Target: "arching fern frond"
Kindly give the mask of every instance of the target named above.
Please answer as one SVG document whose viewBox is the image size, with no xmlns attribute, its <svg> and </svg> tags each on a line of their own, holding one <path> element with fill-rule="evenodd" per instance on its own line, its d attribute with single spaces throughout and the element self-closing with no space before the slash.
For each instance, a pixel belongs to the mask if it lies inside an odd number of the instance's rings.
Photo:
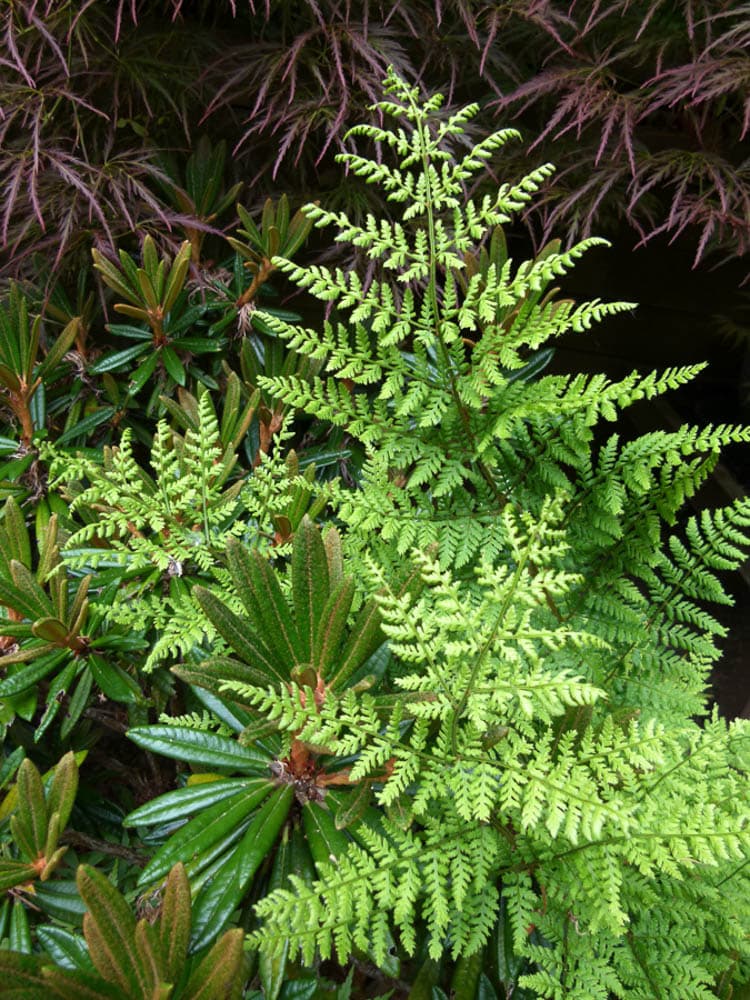
<svg viewBox="0 0 750 1000">
<path fill-rule="evenodd" d="M 379 264 L 367 282 L 355 273 L 276 263 L 298 284 L 337 309 L 318 331 L 268 320 L 293 349 L 324 362 L 317 380 L 265 379 L 263 389 L 360 439 L 367 453 L 356 490 L 336 485 L 331 493 L 350 565 L 374 596 L 390 654 L 387 682 L 372 691 L 368 681 L 317 698 L 304 683 L 272 688 L 228 680 L 224 690 L 270 718 L 285 735 L 349 760 L 346 781 L 373 789 L 375 804 L 347 853 L 319 869 L 316 883 L 295 879 L 257 905 L 262 924 L 250 939 L 265 951 L 295 946 L 306 961 L 360 948 L 384 960 L 392 929 L 411 953 L 425 932 L 430 956 L 468 956 L 483 947 L 497 919 L 508 920 L 515 954 L 526 963 L 518 984 L 540 998 L 703 997 L 719 976 L 750 967 L 745 927 L 749 908 L 748 726 L 706 717 L 706 679 L 723 633 L 705 602 L 730 600 L 717 574 L 738 566 L 750 544 L 748 500 L 685 519 L 684 506 L 714 469 L 721 447 L 750 440 L 750 429 L 725 425 L 657 430 L 633 439 L 601 432 L 628 407 L 678 388 L 699 375 L 701 364 L 624 376 L 542 374 L 546 343 L 631 308 L 629 304 L 562 300 L 552 284 L 600 241 L 588 240 L 564 251 L 554 242 L 529 261 L 513 262 L 498 226 L 532 199 L 551 168 L 467 201 L 463 187 L 515 133 L 502 132 L 457 155 L 455 141 L 476 110 L 472 105 L 445 122 L 434 115 L 438 99 L 420 103 L 416 89 L 390 76 L 381 112 L 401 120 L 391 129 L 364 125 L 355 130 L 395 152 L 397 165 L 344 155 L 350 169 L 402 206 L 401 218 L 385 224 L 373 216 L 355 225 L 344 214 L 310 206 L 309 216 Z M 699 953 L 691 943 L 693 907 L 706 907 L 694 924 Z M 407 565 L 416 569 L 416 585 L 401 587 Z"/>
</svg>

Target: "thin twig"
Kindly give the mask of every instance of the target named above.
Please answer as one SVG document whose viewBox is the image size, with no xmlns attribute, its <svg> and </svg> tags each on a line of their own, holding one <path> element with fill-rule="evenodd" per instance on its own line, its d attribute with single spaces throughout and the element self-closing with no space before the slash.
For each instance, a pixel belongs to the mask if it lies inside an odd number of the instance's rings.
<svg viewBox="0 0 750 1000">
<path fill-rule="evenodd" d="M 138 853 L 122 845 L 99 839 L 74 830 L 66 830 L 60 839 L 60 843 L 89 851 L 97 851 L 111 856 L 120 858 L 141 868 L 145 866 L 147 860 Z"/>
</svg>

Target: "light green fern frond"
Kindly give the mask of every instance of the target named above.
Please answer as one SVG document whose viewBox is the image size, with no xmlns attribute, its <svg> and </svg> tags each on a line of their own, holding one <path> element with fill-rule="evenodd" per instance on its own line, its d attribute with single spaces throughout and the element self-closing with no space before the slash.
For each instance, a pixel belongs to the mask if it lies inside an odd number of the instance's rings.
<svg viewBox="0 0 750 1000">
<path fill-rule="evenodd" d="M 162 713 L 158 721 L 165 724 L 199 732 L 212 733 L 224 736 L 233 736 L 233 730 L 207 710 L 200 711 L 178 716 L 172 716 Z"/>
<path fill-rule="evenodd" d="M 374 597 L 388 644 L 388 683 L 371 690 L 366 678 L 346 689 L 315 693 L 305 682 L 273 687 L 229 679 L 223 690 L 274 721 L 289 748 L 295 740 L 349 761 L 345 780 L 371 788 L 376 804 L 336 863 L 319 865 L 316 883 L 295 879 L 260 902 L 253 944 L 267 951 L 298 948 L 305 961 L 362 950 L 384 960 L 393 930 L 410 953 L 426 934 L 429 955 L 469 956 L 483 947 L 498 920 L 508 921 L 523 987 L 540 1000 L 707 997 L 721 977 L 750 975 L 748 727 L 707 716 L 707 677 L 723 633 L 705 602 L 729 600 L 718 574 L 737 567 L 750 546 L 748 500 L 686 519 L 683 508 L 714 470 L 721 447 L 750 440 L 750 429 L 725 425 L 658 430 L 635 438 L 601 432 L 627 408 L 687 384 L 701 372 L 701 364 L 624 376 L 543 374 L 554 340 L 631 309 L 631 304 L 562 299 L 553 284 L 602 241 L 591 239 L 566 249 L 553 241 L 530 260 L 513 261 L 499 227 L 529 203 L 552 172 L 549 166 L 467 200 L 465 188 L 516 133 L 501 131 L 468 150 L 459 143 L 474 104 L 446 118 L 438 96 L 422 101 L 417 89 L 389 74 L 380 113 L 394 125 L 360 125 L 353 131 L 384 146 L 397 162 L 345 154 L 350 171 L 379 186 L 401 214 L 390 222 L 369 216 L 357 223 L 319 206 L 306 209 L 315 224 L 363 252 L 375 264 L 366 279 L 351 270 L 275 262 L 293 282 L 333 307 L 318 330 L 267 320 L 292 349 L 323 364 L 316 379 L 266 378 L 262 390 L 357 437 L 367 453 L 356 490 L 337 483 L 331 491 L 349 566 Z"/>
<path fill-rule="evenodd" d="M 166 659 L 187 656 L 206 639 L 219 646 L 218 635 L 190 596 L 196 580 L 218 592 L 232 605 L 236 600 L 228 590 L 223 561 L 227 540 L 240 537 L 266 550 L 280 523 L 288 524 L 288 535 L 308 512 L 315 516 L 327 503 L 327 490 L 315 484 L 313 465 L 301 473 L 296 455 L 279 451 L 272 457 L 264 456 L 252 475 L 230 482 L 237 458 L 234 446 L 223 447 L 214 405 L 206 390 L 198 395 L 194 419 L 181 436 L 164 421 L 158 423 L 150 454 L 150 472 L 143 468 L 134 457 L 130 432 L 125 432 L 119 446 L 106 449 L 102 465 L 87 457 L 73 458 L 52 453 L 52 471 L 58 485 L 67 483 L 73 497 L 70 509 L 85 523 L 69 537 L 63 559 L 75 570 L 121 572 L 121 585 L 104 611 L 109 620 L 138 630 L 153 629 L 156 635 L 143 668 L 149 672 Z M 284 441 L 290 432 L 282 426 L 277 439 Z M 288 546 L 278 545 L 275 554 L 283 555 Z"/>
</svg>

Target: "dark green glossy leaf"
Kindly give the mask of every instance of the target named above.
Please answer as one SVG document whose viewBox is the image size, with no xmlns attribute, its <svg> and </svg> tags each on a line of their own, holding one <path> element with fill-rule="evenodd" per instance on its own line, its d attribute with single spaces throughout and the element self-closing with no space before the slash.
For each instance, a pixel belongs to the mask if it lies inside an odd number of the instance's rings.
<svg viewBox="0 0 750 1000">
<path fill-rule="evenodd" d="M 0 789 L 2 789 L 10 782 L 24 758 L 25 752 L 23 747 L 19 746 L 3 761 L 0 767 Z"/>
<path fill-rule="evenodd" d="M 184 386 L 186 381 L 186 375 L 184 366 L 173 349 L 168 346 L 164 346 L 161 351 L 161 359 L 168 374 L 178 385 Z"/>
<path fill-rule="evenodd" d="M 234 323 L 236 323 L 238 315 L 238 311 L 232 304 L 227 310 L 223 317 L 212 324 L 209 328 L 208 332 L 212 335 L 216 335 L 221 333 Z"/>
<path fill-rule="evenodd" d="M 108 332 L 119 336 L 123 336 L 135 340 L 153 342 L 153 334 L 151 330 L 142 327 L 138 327 L 128 324 L 108 324 L 107 328 Z"/>
<path fill-rule="evenodd" d="M 197 354 L 209 353 L 221 351 L 226 345 L 226 341 L 197 337 L 185 337 L 173 342 L 176 349 L 187 351 Z"/>
<path fill-rule="evenodd" d="M 291 832 L 290 872 L 304 881 L 307 886 L 311 885 L 315 879 L 315 867 L 306 836 L 300 823 L 296 822 Z"/>
<path fill-rule="evenodd" d="M 483 973 L 482 973 L 479 979 L 476 994 L 476 1000 L 500 1000 L 489 978 Z"/>
<path fill-rule="evenodd" d="M 193 934 L 191 950 L 196 951 L 208 944 L 224 927 L 241 900 L 255 872 L 272 847 L 287 816 L 293 799 L 293 790 L 289 784 L 275 789 L 253 819 L 239 844 L 210 880 L 205 883 L 193 906 Z"/>
<path fill-rule="evenodd" d="M 335 827 L 340 830 L 345 829 L 360 820 L 367 810 L 372 798 L 371 784 L 363 782 L 350 791 L 339 793 L 339 804 L 335 811 Z"/>
<path fill-rule="evenodd" d="M 299 462 L 299 468 L 302 471 L 313 464 L 317 471 L 333 466 L 336 466 L 350 458 L 353 451 L 349 448 L 332 448 L 320 446 L 318 447 L 307 449 L 300 455 Z"/>
<path fill-rule="evenodd" d="M 29 955 L 32 950 L 32 945 L 30 929 L 26 908 L 20 899 L 16 899 L 13 904 L 10 921 L 9 944 L 12 951 Z"/>
<path fill-rule="evenodd" d="M 37 431 L 45 429 L 46 425 L 46 391 L 44 383 L 40 383 L 37 387 L 30 399 L 28 407 L 34 429 Z"/>
<path fill-rule="evenodd" d="M 6 677 L 0 684 L 0 698 L 6 698 L 26 690 L 53 671 L 68 655 L 67 649 L 42 655 L 36 660 L 12 675 Z M 39 648 L 39 652 L 43 653 L 45 649 L 49 650 L 48 646 Z"/>
<path fill-rule="evenodd" d="M 154 350 L 139 366 L 131 376 L 129 384 L 129 391 L 131 395 L 137 395 L 152 376 L 156 369 L 159 357 L 158 353 Z"/>
<path fill-rule="evenodd" d="M 87 705 L 93 684 L 93 679 L 90 671 L 84 670 L 81 674 L 69 702 L 66 714 L 61 724 L 60 731 L 61 739 L 65 739 L 79 720 Z"/>
<path fill-rule="evenodd" d="M 115 412 L 114 406 L 105 406 L 96 411 L 65 430 L 56 443 L 58 446 L 66 444 L 71 441 L 80 436 L 86 436 L 97 427 L 111 420 Z"/>
<path fill-rule="evenodd" d="M 193 692 L 198 701 L 207 708 L 220 720 L 238 734 L 242 733 L 255 720 L 253 715 L 227 700 L 229 696 L 219 696 L 208 690 L 198 687 L 192 687 Z"/>
<path fill-rule="evenodd" d="M 336 864 L 339 858 L 347 852 L 349 840 L 345 833 L 336 826 L 333 814 L 317 802 L 306 802 L 302 809 L 303 826 L 311 854 L 318 867 L 321 863 Z"/>
<path fill-rule="evenodd" d="M 172 758 L 186 761 L 197 767 L 228 769 L 254 774 L 267 772 L 269 758 L 258 751 L 242 746 L 236 741 L 229 738 L 176 726 L 156 725 L 130 729 L 127 734 L 130 739 L 143 748 Z"/>
<path fill-rule="evenodd" d="M 278 996 L 284 982 L 289 950 L 289 941 L 285 941 L 280 952 L 272 953 L 270 949 L 262 949 L 258 956 L 258 970 L 265 1000 L 278 1000 Z M 287 886 L 288 875 L 292 872 L 292 829 L 288 823 L 282 828 L 280 841 L 276 848 L 276 852 L 268 886 L 268 893 Z"/>
<path fill-rule="evenodd" d="M 198 304 L 182 311 L 179 316 L 179 320 L 175 321 L 174 316 L 170 316 L 169 321 L 165 328 L 169 334 L 171 339 L 175 339 L 184 331 L 194 327 L 211 308 L 213 304 Z"/>
<path fill-rule="evenodd" d="M 455 1000 L 476 1000 L 476 994 L 484 958 L 482 949 L 470 956 L 462 956 L 457 959 L 451 983 L 451 997 Z"/>
<path fill-rule="evenodd" d="M 122 368 L 151 349 L 151 344 L 145 341 L 106 356 L 91 364 L 88 369 L 89 373 L 96 375 Z"/>
<path fill-rule="evenodd" d="M 224 800 L 252 787 L 260 779 L 238 778 L 229 778 L 185 787 L 163 794 L 127 814 L 122 821 L 125 826 L 151 825 L 184 818 L 191 813 Z"/>
<path fill-rule="evenodd" d="M 63 928 L 50 925 L 37 926 L 36 932 L 39 942 L 50 957 L 54 960 L 55 964 L 65 969 L 74 970 L 76 969 L 93 974 L 94 969 L 89 957 L 84 938 Z"/>
<path fill-rule="evenodd" d="M 13 887 L 24 883 L 33 881 L 37 875 L 37 871 L 34 865 L 28 862 L 0 859 L 0 893 L 5 892 Z"/>
<path fill-rule="evenodd" d="M 268 780 L 256 779 L 249 787 L 203 811 L 174 834 L 156 853 L 139 877 L 138 884 L 143 885 L 160 878 L 177 862 L 187 862 L 207 850 L 244 820 L 272 790 L 274 786 Z"/>
<path fill-rule="evenodd" d="M 15 458 L 0 465 L 0 478 L 4 483 L 5 487 L 17 484 L 18 479 L 32 464 L 35 457 L 31 451 L 30 453 L 20 458 Z"/>
<path fill-rule="evenodd" d="M 303 319 L 299 313 L 274 307 L 264 307 L 263 312 L 267 314 L 289 323 L 298 323 Z"/>
<path fill-rule="evenodd" d="M 136 681 L 115 663 L 105 661 L 102 657 L 92 653 L 88 659 L 88 665 L 95 683 L 107 697 L 115 701 L 130 704 L 143 700 L 143 695 Z"/>
<path fill-rule="evenodd" d="M 507 376 L 507 380 L 508 384 L 517 381 L 531 381 L 547 367 L 555 355 L 555 347 L 541 349 L 535 352 L 527 363 L 522 368 L 509 372 Z"/>
<path fill-rule="evenodd" d="M 41 907 L 48 915 L 66 924 L 79 924 L 85 911 L 85 905 L 81 899 L 75 882 L 71 880 L 57 880 L 37 884 L 35 888 L 35 903 Z"/>
<path fill-rule="evenodd" d="M 63 698 L 75 678 L 80 665 L 72 659 L 50 682 L 47 692 L 47 704 L 42 717 L 34 732 L 34 742 L 38 743 L 61 710 Z"/>
</svg>

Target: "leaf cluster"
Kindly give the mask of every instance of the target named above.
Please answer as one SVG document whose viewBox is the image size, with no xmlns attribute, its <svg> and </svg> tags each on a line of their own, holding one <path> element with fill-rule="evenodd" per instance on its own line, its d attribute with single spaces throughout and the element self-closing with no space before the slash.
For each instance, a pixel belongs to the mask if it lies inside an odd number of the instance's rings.
<svg viewBox="0 0 750 1000">
<path fill-rule="evenodd" d="M 83 928 L 84 940 L 72 935 L 50 934 L 59 952 L 76 956 L 71 968 L 61 968 L 36 955 L 4 951 L 0 957 L 0 970 L 14 982 L 13 993 L 20 1000 L 43 994 L 64 1000 L 72 1000 L 83 995 L 92 999 L 141 1000 L 146 997 L 202 1000 L 240 998 L 243 960 L 241 930 L 226 931 L 210 951 L 190 960 L 188 954 L 191 926 L 190 892 L 184 867 L 176 864 L 165 883 L 158 916 L 151 922 L 142 917 L 137 923 L 123 897 L 100 872 L 88 866 L 79 866 L 76 885 L 86 906 Z"/>
</svg>

